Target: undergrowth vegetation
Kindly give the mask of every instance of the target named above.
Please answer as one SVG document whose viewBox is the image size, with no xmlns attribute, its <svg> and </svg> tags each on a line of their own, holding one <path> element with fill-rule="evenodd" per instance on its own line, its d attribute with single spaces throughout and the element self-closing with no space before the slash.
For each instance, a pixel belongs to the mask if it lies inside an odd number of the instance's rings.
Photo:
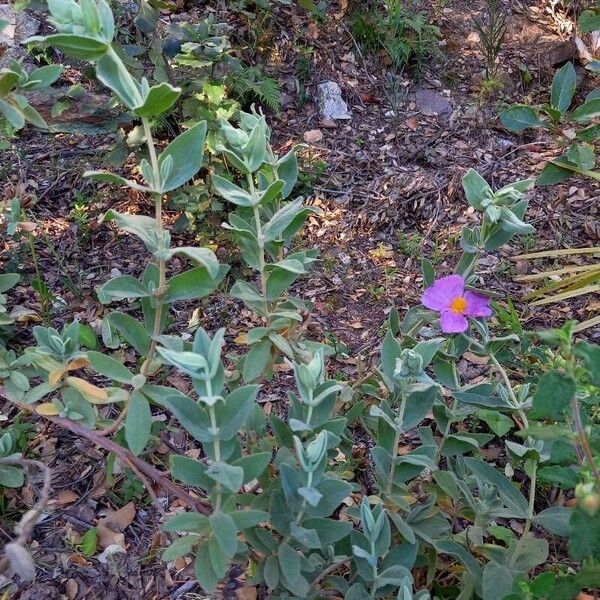
<svg viewBox="0 0 600 600">
<path fill-rule="evenodd" d="M 600 347 L 576 336 L 574 322 L 552 330 L 527 332 L 500 297 L 491 292 L 480 263 L 516 239 L 534 233 L 527 214 L 534 179 L 522 179 L 496 189 L 472 168 L 461 178 L 466 207 L 477 219 L 460 234 L 461 255 L 450 275 L 439 273 L 430 261 L 422 259 L 422 300 L 403 314 L 391 308 L 376 361 L 352 382 L 332 377 L 327 365 L 333 346 L 311 337 L 304 324 L 314 308 L 297 283 L 319 259 L 301 232 L 307 220 L 319 217 L 320 210 L 298 196 L 298 147 L 280 155 L 274 150 L 267 118 L 251 101 L 277 109 L 277 86 L 257 68 L 239 68 L 217 23 L 178 24 L 164 41 L 153 36 L 157 10 L 143 2 L 135 24 L 149 40 L 150 75 L 140 53 L 132 61 L 116 41 L 118 21 L 106 0 L 47 0 L 52 30 L 27 42 L 84 63 L 137 127 L 138 151 L 127 175 L 99 168 L 84 175 L 95 183 L 141 194 L 155 210 L 147 215 L 107 210 L 101 224 L 138 239 L 145 249 L 140 275 L 117 274 L 98 288 L 97 301 L 109 307 L 97 332 L 73 319 L 59 328 L 49 323 L 32 327 L 30 345 L 0 345 L 0 394 L 18 412 L 53 423 L 113 454 L 145 487 L 144 498 L 157 504 L 169 542 L 160 556 L 167 563 L 190 556 L 200 588 L 209 595 L 237 564 L 263 599 L 445 598 L 494 600 L 571 599 L 600 582 Z M 385 12 L 361 12 L 353 17 L 352 31 L 359 43 L 376 51 L 383 48 L 396 68 L 421 60 L 435 50 L 438 32 L 423 13 L 409 13 L 405 3 L 389 0 Z M 4 425 L 0 441 L 0 486 L 19 489 L 36 468 L 46 477 L 35 505 L 22 517 L 17 536 L 3 548 L 14 572 L 26 581 L 36 576 L 28 539 L 52 492 L 47 466 L 25 455 L 28 427 L 18 420 Z M 165 201 L 184 203 L 189 197 L 223 204 L 223 230 L 245 265 L 231 270 L 210 247 L 175 244 L 163 213 Z M 225 330 L 206 331 L 201 316 L 193 335 L 173 327 L 171 316 L 180 302 L 210 303 L 217 293 L 229 295 L 260 324 L 242 333 L 232 351 Z M 587 102 L 567 116 L 574 90 L 574 72 L 566 65 L 556 75 L 550 106 L 509 108 L 502 119 L 514 129 L 544 127 L 556 132 L 563 118 L 586 121 L 600 113 Z M 26 100 L 26 92 L 53 84 L 63 67 L 49 65 L 28 74 L 16 63 L 0 74 L 1 112 L 14 128 L 46 125 Z M 593 168 L 588 129 L 581 142 L 548 166 L 553 181 Z M 155 460 L 164 426 L 180 430 L 195 456 L 162 445 L 160 470 Z M 0 274 L 0 326 L 11 326 L 5 304 L 19 276 Z M 267 415 L 259 400 L 267 388 L 286 407 Z M 476 383 L 466 378 L 461 363 L 467 357 L 484 367 Z M 165 512 L 153 484 L 179 500 L 179 508 Z M 165 145 L 156 132 L 164 121 L 172 123 L 173 138 Z M 11 235 L 19 231 L 20 219 L 6 219 Z M 561 560 L 549 562 L 551 549 L 562 546 Z M 133 357 L 131 369 L 120 358 L 124 349 Z M 364 455 L 356 453 L 356 439 L 363 440 Z M 217 64 L 226 70 L 216 79 Z"/>
</svg>

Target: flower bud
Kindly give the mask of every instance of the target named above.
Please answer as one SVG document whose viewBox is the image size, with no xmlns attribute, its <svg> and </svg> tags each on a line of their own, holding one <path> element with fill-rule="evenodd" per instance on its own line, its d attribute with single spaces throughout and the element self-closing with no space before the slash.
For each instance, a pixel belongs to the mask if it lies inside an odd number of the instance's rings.
<svg viewBox="0 0 600 600">
<path fill-rule="evenodd" d="M 411 349 L 403 349 L 399 358 L 396 359 L 396 364 L 394 374 L 394 378 L 404 378 L 412 376 L 415 377 L 423 373 L 423 360 L 420 354 Z"/>
</svg>

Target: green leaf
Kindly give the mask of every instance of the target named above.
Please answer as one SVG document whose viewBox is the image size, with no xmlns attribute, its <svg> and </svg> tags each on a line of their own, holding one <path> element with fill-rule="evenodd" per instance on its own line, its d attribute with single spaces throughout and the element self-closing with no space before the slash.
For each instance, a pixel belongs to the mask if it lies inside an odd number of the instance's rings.
<svg viewBox="0 0 600 600">
<path fill-rule="evenodd" d="M 181 300 L 186 300 L 202 298 L 214 291 L 222 280 L 229 268 L 227 265 L 220 265 L 217 278 L 212 278 L 206 268 L 200 267 L 189 270 L 173 277 L 168 281 L 166 294 L 164 300 L 169 303 Z"/>
<path fill-rule="evenodd" d="M 263 229 L 264 240 L 268 242 L 276 240 L 302 209 L 302 198 L 298 198 L 298 199 L 285 205 L 285 206 L 275 213 L 275 214 L 267 223 Z"/>
<path fill-rule="evenodd" d="M 264 569 L 264 576 L 265 582 L 270 590 L 274 589 L 279 585 L 280 574 L 279 563 L 276 557 L 271 555 L 266 559 Z"/>
<path fill-rule="evenodd" d="M 587 102 L 573 110 L 571 114 L 572 119 L 578 122 L 584 122 L 600 116 L 600 99 L 595 99 Z"/>
<path fill-rule="evenodd" d="M 507 416 L 496 411 L 481 409 L 477 413 L 480 418 L 484 421 L 497 436 L 502 437 L 506 435 L 514 426 L 514 422 Z"/>
<path fill-rule="evenodd" d="M 114 327 L 133 348 L 142 356 L 146 356 L 149 350 L 150 342 L 150 338 L 144 326 L 138 321 L 130 315 L 119 312 L 112 312 L 104 320 L 110 327 Z"/>
<path fill-rule="evenodd" d="M 36 90 L 48 87 L 58 79 L 63 71 L 63 67 L 60 65 L 47 65 L 33 71 L 29 74 L 27 83 L 21 87 L 22 89 L 31 90 Z"/>
<path fill-rule="evenodd" d="M 1 98 L 0 99 L 0 113 L 16 130 L 22 129 L 25 125 L 25 119 L 22 111 L 18 109 Z"/>
<path fill-rule="evenodd" d="M 279 547 L 277 551 L 280 570 L 288 581 L 292 584 L 300 577 L 301 569 L 301 561 L 300 554 L 287 543 L 283 542 Z"/>
<path fill-rule="evenodd" d="M 259 524 L 259 523 L 268 521 L 270 516 L 268 512 L 257 510 L 239 510 L 230 514 L 239 530 L 249 529 Z"/>
<path fill-rule="evenodd" d="M 243 483 L 246 484 L 258 478 L 267 467 L 271 459 L 271 452 L 263 452 L 241 457 L 234 462 L 232 465 L 242 467 L 244 471 Z"/>
<path fill-rule="evenodd" d="M 142 240 L 150 252 L 155 253 L 160 246 L 156 226 L 156 220 L 148 216 L 138 215 L 122 214 L 109 209 L 102 220 L 107 221 L 114 220 L 121 229 L 136 236 Z"/>
<path fill-rule="evenodd" d="M 586 143 L 580 144 L 572 144 L 569 148 L 566 155 L 568 162 L 575 164 L 580 170 L 585 171 L 590 170 L 594 168 L 596 164 L 596 158 L 593 146 Z"/>
<path fill-rule="evenodd" d="M 584 10 L 580 15 L 578 21 L 578 25 L 581 32 L 587 33 L 595 31 L 600 30 L 600 13 L 593 10 Z"/>
<path fill-rule="evenodd" d="M 161 181 L 161 190 L 163 193 L 178 188 L 195 176 L 202 166 L 203 160 L 204 145 L 207 127 L 206 121 L 202 121 L 175 138 L 160 155 L 158 160 L 160 168 L 166 159 L 171 158 L 173 166 L 169 175 L 164 181 Z"/>
<path fill-rule="evenodd" d="M 270 339 L 266 338 L 261 341 L 252 345 L 250 350 L 244 359 L 243 378 L 249 384 L 265 372 L 271 361 L 271 357 L 272 343 Z"/>
<path fill-rule="evenodd" d="M 109 378 L 122 383 L 130 383 L 134 376 L 134 374 L 122 364 L 118 361 L 102 353 L 93 351 L 88 351 L 87 356 L 91 363 L 91 366 L 99 373 Z"/>
<path fill-rule="evenodd" d="M 93 557 L 97 550 L 98 540 L 98 532 L 96 527 L 92 527 L 87 530 L 83 536 L 79 545 L 78 544 L 78 549 L 83 555 L 87 557 Z"/>
<path fill-rule="evenodd" d="M 128 406 L 128 412 L 125 421 L 125 438 L 130 449 L 135 455 L 139 455 L 145 448 L 150 438 L 151 433 L 152 417 L 148 400 L 144 395 L 137 390 L 134 390 L 131 395 Z"/>
<path fill-rule="evenodd" d="M 493 193 L 492 189 L 482 176 L 478 174 L 475 170 L 470 168 L 462 180 L 462 184 L 466 198 L 470 205 L 481 211 L 484 207 L 482 203 L 483 199 L 489 199 L 492 197 Z"/>
<path fill-rule="evenodd" d="M 237 492 L 243 484 L 243 479 L 244 473 L 242 468 L 221 462 L 213 462 L 206 470 L 206 474 L 215 481 L 221 484 L 229 491 L 233 493 Z"/>
<path fill-rule="evenodd" d="M 214 278 L 219 277 L 219 263 L 213 251 L 207 248 L 197 247 L 178 247 L 169 250 L 169 256 L 179 255 L 183 255 L 195 262 L 206 268 L 210 276 Z"/>
<path fill-rule="evenodd" d="M 104 304 L 104 298 L 108 297 L 131 298 L 142 298 L 150 295 L 145 286 L 138 280 L 132 276 L 128 275 L 123 275 L 114 278 L 105 283 L 98 291 L 98 297 Z"/>
<path fill-rule="evenodd" d="M 572 509 L 565 507 L 551 507 L 540 512 L 533 517 L 533 522 L 542 527 L 547 531 L 555 535 L 563 537 L 568 537 L 570 533 L 570 527 L 569 522 L 573 512 Z"/>
<path fill-rule="evenodd" d="M 4 292 L 10 289 L 16 285 L 20 279 L 20 275 L 15 273 L 6 273 L 4 274 L 0 274 L 0 293 Z"/>
<path fill-rule="evenodd" d="M 199 513 L 193 512 L 183 512 L 171 517 L 163 526 L 163 530 L 170 533 L 182 532 L 203 533 L 208 533 L 210 530 L 210 525 L 208 517 Z"/>
<path fill-rule="evenodd" d="M 133 109 L 143 103 L 140 86 L 132 76 L 114 50 L 111 49 L 99 59 L 96 66 L 96 75 L 100 81 L 112 91 L 127 108 Z"/>
<path fill-rule="evenodd" d="M 163 561 L 168 562 L 189 554 L 192 550 L 193 546 L 200 541 L 200 537 L 196 535 L 186 535 L 181 537 L 174 539 L 168 547 L 163 551 L 162 556 Z"/>
<path fill-rule="evenodd" d="M 110 45 L 103 41 L 88 36 L 68 34 L 56 34 L 45 37 L 35 36 L 27 39 L 22 43 L 40 43 L 45 46 L 51 46 L 60 50 L 68 56 L 79 60 L 92 61 L 96 61 L 102 58 L 110 48 Z"/>
<path fill-rule="evenodd" d="M 573 352 L 575 356 L 582 358 L 591 380 L 594 385 L 600 387 L 600 345 L 595 344 L 591 344 L 585 340 L 581 340 L 576 344 Z"/>
<path fill-rule="evenodd" d="M 265 191 L 263 191 L 259 202 L 261 203 L 268 204 L 274 201 L 281 194 L 285 184 L 284 180 L 278 179 L 269 185 Z"/>
<path fill-rule="evenodd" d="M 228 180 L 218 175 L 213 175 L 211 182 L 216 192 L 226 200 L 238 206 L 249 207 L 254 205 L 255 201 L 252 195 L 240 187 Z"/>
<path fill-rule="evenodd" d="M 506 566 L 493 562 L 489 562 L 486 566 L 483 572 L 482 584 L 483 592 L 483 597 L 487 600 L 502 600 L 512 592 L 514 579 L 517 574 Z"/>
<path fill-rule="evenodd" d="M 516 544 L 511 548 L 512 552 L 511 562 L 515 570 L 523 572 L 527 572 L 544 563 L 548 557 L 549 549 L 549 545 L 546 539 L 535 537 L 533 534 L 529 533 L 523 535 L 519 544 Z"/>
<path fill-rule="evenodd" d="M 20 468 L 10 465 L 0 465 L 0 486 L 12 488 L 19 488 L 23 486 L 24 482 L 24 476 L 22 471 Z"/>
<path fill-rule="evenodd" d="M 212 565 L 210 557 L 210 550 L 208 544 L 203 544 L 198 551 L 195 562 L 195 572 L 197 580 L 202 587 L 204 591 L 210 594 L 215 590 L 220 579 L 219 575 L 215 571 Z"/>
<path fill-rule="evenodd" d="M 551 90 L 551 106 L 559 111 L 563 113 L 569 108 L 576 88 L 576 73 L 572 63 L 568 62 L 560 69 L 556 73 L 553 79 Z"/>
<path fill-rule="evenodd" d="M 577 473 L 574 469 L 557 465 L 553 465 L 543 467 L 538 470 L 538 478 L 541 481 L 557 485 L 564 489 L 573 489 L 579 483 L 580 479 Z"/>
<path fill-rule="evenodd" d="M 573 176 L 573 171 L 559 166 L 551 162 L 547 162 L 543 168 L 536 182 L 537 185 L 553 185 L 564 182 Z"/>
<path fill-rule="evenodd" d="M 556 371 L 552 371 L 542 375 L 538 381 L 537 387 L 533 399 L 533 411 L 532 416 L 535 418 L 546 418 L 555 420 L 559 420 L 563 417 L 564 411 L 569 409 L 572 400 L 576 391 L 576 384 L 573 379 Z"/>
<path fill-rule="evenodd" d="M 509 479 L 492 466 L 478 459 L 468 457 L 463 459 L 467 467 L 478 477 L 494 487 L 502 499 L 506 507 L 511 511 L 514 518 L 525 518 L 528 512 L 528 503 L 524 496 L 517 490 Z"/>
<path fill-rule="evenodd" d="M 291 523 L 290 530 L 291 536 L 306 548 L 315 549 L 321 548 L 321 544 L 316 529 L 307 529 L 293 522 Z"/>
<path fill-rule="evenodd" d="M 107 182 L 129 187 L 138 191 L 145 192 L 151 192 L 152 189 L 138 184 L 137 182 L 129 180 L 113 173 L 106 171 L 84 171 L 83 177 L 91 179 L 95 181 Z M 110 213 L 114 215 L 119 214 L 111 210 Z"/>
<path fill-rule="evenodd" d="M 545 123 L 540 119 L 538 113 L 532 107 L 525 105 L 514 105 L 501 113 L 500 116 L 501 121 L 506 128 L 515 132 L 521 132 L 528 128 L 536 128 L 541 126 Z"/>
<path fill-rule="evenodd" d="M 580 508 L 576 508 L 573 512 L 570 522 L 571 529 L 569 543 L 569 555 L 576 560 L 582 560 L 593 556 L 596 560 L 600 559 L 600 519 L 597 514 L 591 515 Z"/>
<path fill-rule="evenodd" d="M 287 154 L 278 160 L 277 165 L 277 176 L 285 182 L 284 187 L 281 192 L 283 198 L 287 198 L 291 193 L 298 179 L 298 163 L 296 151 L 296 148 L 292 148 Z"/>
<path fill-rule="evenodd" d="M 42 129 L 47 129 L 48 127 L 47 123 L 37 110 L 25 102 L 21 102 L 19 107 L 24 116 L 26 121 L 31 124 Z"/>
<path fill-rule="evenodd" d="M 172 107 L 179 97 L 181 93 L 181 89 L 164 82 L 150 88 L 143 104 L 135 108 L 134 113 L 139 116 L 149 118 L 165 112 Z"/>
<path fill-rule="evenodd" d="M 230 558 L 234 556 L 236 552 L 238 543 L 237 536 L 237 528 L 233 519 L 230 515 L 222 512 L 214 512 L 208 517 L 212 528 L 213 534 L 223 552 Z"/>
<path fill-rule="evenodd" d="M 213 480 L 205 474 L 207 467 L 198 461 L 181 455 L 176 455 L 171 457 L 171 469 L 173 477 L 191 486 L 195 486 L 207 491 L 211 490 L 214 486 Z"/>
<path fill-rule="evenodd" d="M 595 124 L 583 129 L 578 131 L 576 135 L 577 139 L 588 142 L 592 142 L 597 140 L 600 136 L 600 124 Z M 598 88 L 598 92 L 600 96 L 600 88 Z"/>
</svg>

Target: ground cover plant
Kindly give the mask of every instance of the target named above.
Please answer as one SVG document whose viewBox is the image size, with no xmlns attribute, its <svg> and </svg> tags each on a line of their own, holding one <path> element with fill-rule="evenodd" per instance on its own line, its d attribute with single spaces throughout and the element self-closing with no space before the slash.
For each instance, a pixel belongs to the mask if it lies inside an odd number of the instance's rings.
<svg viewBox="0 0 600 600">
<path fill-rule="evenodd" d="M 141 198 L 142 213 L 124 211 L 114 202 L 99 216 L 98 227 L 111 232 L 135 253 L 135 270 L 115 269 L 97 287 L 94 302 L 100 316 L 94 329 L 72 315 L 53 321 L 51 297 L 41 325 L 24 318 L 24 344 L 10 330 L 24 313 L 8 311 L 11 295 L 23 286 L 17 273 L 0 274 L 0 391 L 7 415 L 0 440 L 0 483 L 6 495 L 20 489 L 29 509 L 19 512 L 14 535 L 5 534 L 3 569 L 17 596 L 27 586 L 41 597 L 35 581 L 47 566 L 37 560 L 36 529 L 61 512 L 50 466 L 29 452 L 32 422 L 72 435 L 70 454 L 83 441 L 101 450 L 103 484 L 127 472 L 128 488 L 112 494 L 123 506 L 88 529 L 77 543 L 78 555 L 93 558 L 100 543 L 102 559 L 118 572 L 132 498 L 155 516 L 151 549 L 143 561 L 186 572 L 192 586 L 165 596 L 179 597 L 193 589 L 204 597 L 228 597 L 227 582 L 237 579 L 237 597 L 285 599 L 444 598 L 495 600 L 595 597 L 600 579 L 600 345 L 581 335 L 570 318 L 551 328 L 528 328 L 492 280 L 489 263 L 536 232 L 530 205 L 540 181 L 524 171 L 503 185 L 474 167 L 462 170 L 457 199 L 466 218 L 456 237 L 457 250 L 440 263 L 419 255 L 419 292 L 407 307 L 390 306 L 368 363 L 356 357 L 357 371 L 347 378 L 330 367 L 344 350 L 309 327 L 320 311 L 305 282 L 321 262 L 314 238 L 303 233 L 325 214 L 318 204 L 298 195 L 301 145 L 289 144 L 280 152 L 265 109 L 230 101 L 220 83 L 203 84 L 203 96 L 176 79 L 151 80 L 123 53 L 116 12 L 105 0 L 47 0 L 48 29 L 24 42 L 62 60 L 66 71 L 72 60 L 111 96 L 112 107 L 135 123 L 138 141 L 123 170 L 104 169 L 101 152 L 93 152 L 84 176 L 91 188 Z M 201 246 L 175 234 L 166 205 L 172 198 L 200 187 L 220 204 L 218 226 L 228 245 L 226 256 L 210 241 Z M 31 71 L 15 63 L 4 72 L 6 117 L 14 129 L 47 125 L 25 98 L 28 91 L 53 84 L 64 70 L 61 64 Z M 556 73 L 549 108 L 512 107 L 502 119 L 509 126 L 523 114 L 548 114 L 548 124 L 560 120 L 574 97 L 574 71 L 567 65 Z M 225 295 L 245 322 L 233 340 L 228 327 L 212 327 L 205 315 Z M 24 227 L 23 199 L 9 189 L 4 221 L 12 237 Z M 182 45 L 178 60 L 198 61 L 202 40 Z M 193 323 L 177 320 L 182 306 L 195 306 Z M 153 590 L 134 584 L 136 597 L 161 597 Z M 466 361 L 482 367 L 474 378 L 465 370 Z M 265 407 L 269 397 L 278 399 L 277 409 Z"/>
</svg>

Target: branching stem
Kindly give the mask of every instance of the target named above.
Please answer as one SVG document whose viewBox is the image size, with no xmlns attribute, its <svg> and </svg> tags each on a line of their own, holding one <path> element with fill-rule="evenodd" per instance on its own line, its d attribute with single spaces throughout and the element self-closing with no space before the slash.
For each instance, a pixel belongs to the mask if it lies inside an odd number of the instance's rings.
<svg viewBox="0 0 600 600">
<path fill-rule="evenodd" d="M 407 399 L 407 395 L 402 392 L 402 398 L 398 416 L 396 420 L 396 430 L 389 471 L 386 486 L 386 494 L 390 495 L 392 491 L 394 478 L 395 474 L 396 458 L 398 450 L 398 446 L 402 432 L 405 411 Z"/>
</svg>

